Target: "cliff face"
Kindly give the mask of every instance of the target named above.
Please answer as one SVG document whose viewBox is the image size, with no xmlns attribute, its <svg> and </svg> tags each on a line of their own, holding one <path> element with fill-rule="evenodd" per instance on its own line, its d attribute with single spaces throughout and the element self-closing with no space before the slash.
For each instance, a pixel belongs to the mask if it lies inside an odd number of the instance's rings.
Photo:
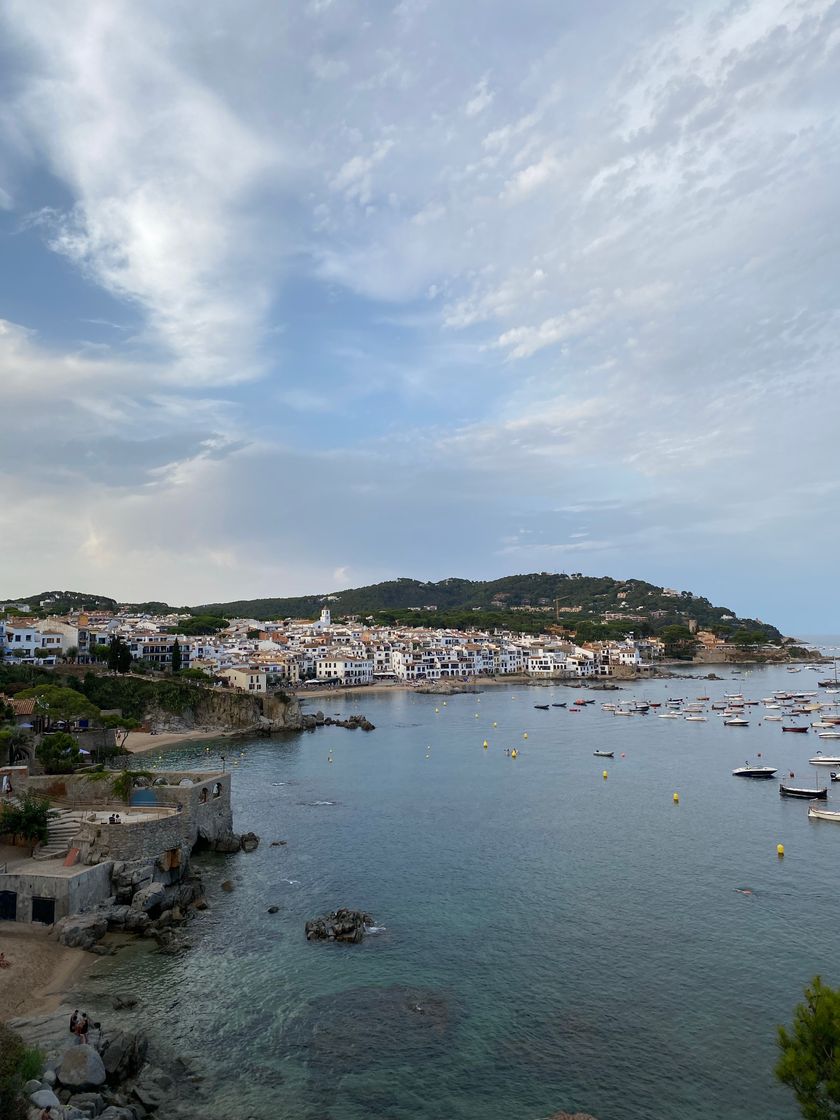
<svg viewBox="0 0 840 1120">
<path fill-rule="evenodd" d="M 299 703 L 295 697 L 286 700 L 271 696 L 260 696 L 227 690 L 195 689 L 195 700 L 180 712 L 167 711 L 155 706 L 146 711 L 146 719 L 151 729 L 157 731 L 176 731 L 198 729 L 229 731 L 261 730 L 267 732 L 302 729 L 303 721 Z"/>
</svg>

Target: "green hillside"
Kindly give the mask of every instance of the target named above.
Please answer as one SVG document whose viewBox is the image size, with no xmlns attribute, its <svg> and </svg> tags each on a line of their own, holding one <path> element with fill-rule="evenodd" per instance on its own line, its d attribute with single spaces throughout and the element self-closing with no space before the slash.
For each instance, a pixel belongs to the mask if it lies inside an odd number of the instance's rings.
<svg viewBox="0 0 840 1120">
<path fill-rule="evenodd" d="M 193 613 L 265 620 L 292 617 L 314 617 L 326 606 L 336 619 L 349 615 L 412 623 L 457 625 L 453 618 L 468 612 L 474 625 L 514 625 L 529 629 L 542 628 L 549 620 L 573 625 L 602 619 L 606 612 L 643 616 L 646 626 L 632 620 L 615 620 L 614 628 L 656 632 L 669 625 L 695 619 L 699 627 L 726 633 L 747 629 L 775 640 L 782 636 L 775 627 L 755 620 L 739 618 L 734 610 L 685 591 L 674 594 L 644 581 L 544 572 L 503 577 L 492 581 L 474 581 L 452 577 L 432 584 L 407 578 L 320 595 L 213 603 L 190 608 Z"/>
</svg>

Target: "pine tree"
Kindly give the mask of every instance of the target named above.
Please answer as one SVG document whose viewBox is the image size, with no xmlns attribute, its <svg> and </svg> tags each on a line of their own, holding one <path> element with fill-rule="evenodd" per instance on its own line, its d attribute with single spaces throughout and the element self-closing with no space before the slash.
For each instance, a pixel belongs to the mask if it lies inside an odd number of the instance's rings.
<svg viewBox="0 0 840 1120">
<path fill-rule="evenodd" d="M 818 975 L 805 990 L 805 1001 L 796 1007 L 791 1032 L 779 1026 L 778 1040 L 782 1053 L 775 1070 L 777 1078 L 791 1088 L 795 1094 L 803 1117 L 807 1120 L 840 1120 L 840 992 L 822 984 Z"/>
<path fill-rule="evenodd" d="M 176 638 L 172 648 L 171 659 L 171 666 L 173 674 L 180 672 L 182 665 L 182 659 L 181 648 L 178 639 Z"/>
</svg>

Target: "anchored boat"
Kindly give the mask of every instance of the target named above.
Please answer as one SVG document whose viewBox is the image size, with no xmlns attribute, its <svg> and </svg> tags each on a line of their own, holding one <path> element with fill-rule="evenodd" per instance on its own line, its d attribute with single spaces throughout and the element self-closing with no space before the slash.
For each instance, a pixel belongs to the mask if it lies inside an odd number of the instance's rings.
<svg viewBox="0 0 840 1120">
<path fill-rule="evenodd" d="M 833 821 L 840 824 L 840 810 L 832 810 L 813 804 L 809 804 L 808 814 L 809 819 L 817 819 Z"/>
<path fill-rule="evenodd" d="M 796 786 L 783 783 L 780 783 L 779 790 L 781 796 L 791 798 L 802 798 L 812 800 L 816 799 L 827 800 L 827 787 L 811 786 Z"/>
<path fill-rule="evenodd" d="M 745 764 L 745 766 L 737 768 L 732 771 L 732 775 L 742 777 L 756 779 L 770 779 L 774 777 L 777 772 L 777 768 L 766 766 L 760 766 Z"/>
</svg>

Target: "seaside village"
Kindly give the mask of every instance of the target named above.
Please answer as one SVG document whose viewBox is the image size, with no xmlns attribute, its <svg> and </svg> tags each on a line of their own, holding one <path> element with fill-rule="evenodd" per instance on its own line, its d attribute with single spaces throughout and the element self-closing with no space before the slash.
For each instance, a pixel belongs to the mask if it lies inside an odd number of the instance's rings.
<svg viewBox="0 0 840 1120">
<path fill-rule="evenodd" d="M 575 644 L 560 632 L 536 634 L 492 631 L 375 626 L 359 619 L 333 623 L 329 609 L 323 609 L 319 619 L 268 622 L 235 618 L 219 633 L 195 637 L 177 631 L 190 616 L 175 614 L 160 617 L 121 610 L 115 613 L 80 612 L 37 620 L 24 614 L 29 604 L 0 604 L 0 651 L 20 663 L 50 667 L 69 657 L 80 665 L 96 660 L 94 651 L 119 636 L 129 648 L 134 662 L 155 669 L 169 668 L 177 641 L 181 669 L 201 669 L 220 686 L 263 692 L 272 687 L 366 686 L 374 683 L 435 681 L 483 676 L 526 675 L 534 678 L 601 677 L 640 672 L 662 658 L 665 645 L 658 639 L 627 636 L 624 640 Z M 723 643 L 700 630 L 696 637 L 705 650 Z"/>
</svg>

